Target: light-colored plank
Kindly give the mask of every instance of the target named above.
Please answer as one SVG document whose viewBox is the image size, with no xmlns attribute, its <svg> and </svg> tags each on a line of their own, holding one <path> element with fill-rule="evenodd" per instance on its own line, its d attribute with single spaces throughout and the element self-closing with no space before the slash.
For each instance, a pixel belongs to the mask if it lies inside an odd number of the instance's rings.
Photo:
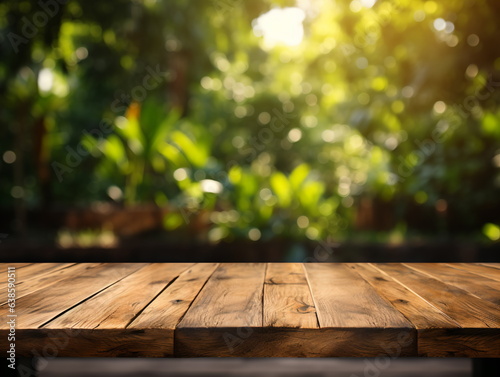
<svg viewBox="0 0 500 377">
<path fill-rule="evenodd" d="M 14 267 L 16 270 L 19 269 L 23 268 L 32 264 L 33 263 L 0 263 L 0 276 L 6 273 L 9 267 Z"/>
<path fill-rule="evenodd" d="M 497 305 L 500 305 L 500 282 L 481 276 L 469 273 L 463 270 L 453 268 L 444 264 L 432 263 L 414 263 L 410 264 L 404 264 L 406 266 L 440 280 L 449 285 L 453 285 L 470 293 L 477 297 L 491 302 Z"/>
<path fill-rule="evenodd" d="M 500 263 L 474 263 L 477 265 L 493 268 L 500 269 Z"/>
<path fill-rule="evenodd" d="M 372 286 L 378 294 L 386 299 L 414 325 L 417 329 L 434 328 L 455 328 L 460 326 L 457 323 L 422 298 L 399 283 L 383 272 L 377 269 L 373 265 L 366 263 L 348 263 L 348 267 L 354 270 Z"/>
<path fill-rule="evenodd" d="M 219 266 L 200 293 L 178 326 L 178 328 L 197 327 L 195 328 L 206 327 L 214 328 L 221 327 L 229 327 L 262 326 L 262 297 L 266 264 L 260 263 L 227 263 Z"/>
<path fill-rule="evenodd" d="M 413 328 L 412 324 L 388 302 L 379 296 L 369 284 L 344 265 L 331 263 L 317 263 L 313 264 L 305 264 L 308 279 L 315 304 L 320 326 L 324 328 L 381 328 Z"/>
<path fill-rule="evenodd" d="M 22 285 L 26 285 L 30 281 L 39 279 L 39 278 L 47 275 L 52 274 L 57 271 L 62 270 L 75 264 L 72 263 L 35 263 L 18 270 L 16 268 L 16 288 L 20 288 Z M 7 287 L 7 279 L 6 279 L 0 283 L 0 291 L 4 292 Z"/>
<path fill-rule="evenodd" d="M 131 274 L 112 286 L 66 312 L 62 315 L 48 323 L 43 327 L 52 329 L 65 328 L 94 329 L 124 329 L 135 317 L 142 310 L 174 279 L 191 266 L 191 263 L 155 263 L 146 266 Z"/>
<path fill-rule="evenodd" d="M 218 265 L 215 263 L 198 263 L 184 272 L 145 309 L 128 327 L 132 329 L 165 329 L 174 330 L 177 325 L 209 278 L 213 273 Z"/>
<path fill-rule="evenodd" d="M 308 284 L 304 269 L 303 264 L 299 263 L 268 263 L 267 266 L 265 284 Z"/>
<path fill-rule="evenodd" d="M 16 309 L 18 329 L 33 329 L 38 327 L 51 320 L 55 317 L 86 299 L 120 280 L 144 266 L 144 264 L 104 264 L 88 270 L 83 274 L 74 276 L 70 276 L 43 290 L 38 290 L 17 300 Z M 0 307 L 0 316 L 6 317 L 8 307 L 7 309 L 6 305 Z M 8 326 L 6 321 L 0 323 L 0 329 L 6 329 Z"/>
<path fill-rule="evenodd" d="M 57 271 L 66 268 L 75 264 L 76 263 L 35 263 L 28 266 L 22 268 L 18 274 L 18 278 L 23 281 L 27 281 L 37 277 L 56 272 Z"/>
<path fill-rule="evenodd" d="M 318 328 L 318 323 L 313 302 L 302 264 L 294 263 L 269 263 L 267 269 L 264 290 L 264 310 L 263 327 Z"/>
<path fill-rule="evenodd" d="M 500 313 L 499 309 L 496 305 L 478 298 L 467 292 L 455 286 L 446 284 L 441 281 L 407 267 L 400 264 L 374 264 L 379 269 L 385 272 L 394 279 L 423 298 L 458 323 L 461 327 L 478 328 L 492 328 L 500 326 Z"/>
<path fill-rule="evenodd" d="M 50 286 L 56 284 L 60 281 L 66 278 L 83 274 L 88 270 L 92 270 L 103 263 L 78 263 L 65 268 L 54 271 L 49 274 L 44 274 L 30 279 L 26 281 L 24 280 L 19 281 L 16 286 L 16 298 L 19 299 L 36 291 L 45 289 Z M 6 301 L 5 299 L 0 305 L 5 305 Z"/>
<path fill-rule="evenodd" d="M 261 263 L 236 263 L 232 264 L 221 264 L 212 275 L 176 328 L 174 348 L 176 356 L 182 355 L 192 357 L 210 353 L 222 356 L 230 353 L 228 345 L 234 345 L 254 332 L 256 328 L 262 328 L 262 312 L 263 290 L 266 265 Z"/>
<path fill-rule="evenodd" d="M 500 281 L 500 270 L 487 267 L 468 263 L 449 263 L 448 265 L 456 269 L 460 269 L 468 272 L 474 274 L 481 276 L 486 277 L 493 280 Z"/>
</svg>

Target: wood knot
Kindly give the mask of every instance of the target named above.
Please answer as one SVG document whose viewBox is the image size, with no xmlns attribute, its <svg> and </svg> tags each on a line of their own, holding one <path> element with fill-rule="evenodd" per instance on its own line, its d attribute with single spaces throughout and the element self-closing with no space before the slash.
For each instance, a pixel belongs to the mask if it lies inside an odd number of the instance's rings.
<svg viewBox="0 0 500 377">
<path fill-rule="evenodd" d="M 307 313 L 314 312 L 314 306 L 309 306 L 311 305 L 304 304 L 304 305 L 297 308 L 297 312 L 302 313 Z"/>
</svg>

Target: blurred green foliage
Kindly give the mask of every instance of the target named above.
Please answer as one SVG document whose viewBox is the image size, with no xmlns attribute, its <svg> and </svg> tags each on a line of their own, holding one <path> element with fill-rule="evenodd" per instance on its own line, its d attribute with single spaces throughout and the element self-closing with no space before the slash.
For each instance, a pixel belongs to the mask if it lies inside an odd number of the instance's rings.
<svg viewBox="0 0 500 377">
<path fill-rule="evenodd" d="M 462 231 L 483 232 L 490 240 L 496 237 L 498 226 L 500 174 L 500 54 L 497 27 L 500 3 L 493 0 L 451 0 L 446 2 L 397 0 L 310 1 L 274 0 L 202 0 L 68 1 L 64 4 L 54 1 L 7 0 L 0 3 L 0 116 L 2 126 L 0 130 L 0 208 L 18 208 L 49 208 L 90 204 L 97 201 L 112 201 L 128 205 L 150 202 L 175 209 L 163 221 L 169 231 L 187 226 L 193 218 L 209 213 L 207 236 L 210 241 L 243 237 L 255 240 L 275 237 L 321 239 L 353 234 L 363 214 L 362 199 L 385 203 L 393 222 L 437 234 Z M 269 45 L 254 29 L 258 17 L 272 9 L 288 7 L 300 9 L 304 34 L 301 43 Z M 287 35 L 287 22 L 278 19 L 275 29 Z"/>
</svg>

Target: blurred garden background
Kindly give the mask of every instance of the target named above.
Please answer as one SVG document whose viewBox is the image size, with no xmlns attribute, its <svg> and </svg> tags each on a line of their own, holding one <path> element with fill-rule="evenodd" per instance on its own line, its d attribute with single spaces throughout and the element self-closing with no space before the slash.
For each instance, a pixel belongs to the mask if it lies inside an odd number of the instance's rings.
<svg viewBox="0 0 500 377">
<path fill-rule="evenodd" d="M 414 0 L 115 0 L 111 1 L 55 0 L 3 0 L 0 4 L 0 228 L 2 259 L 77 260 L 257 260 L 317 261 L 366 260 L 498 260 L 500 232 L 500 53 L 499 36 L 500 2 L 493 0 L 450 0 L 445 2 Z"/>
</svg>

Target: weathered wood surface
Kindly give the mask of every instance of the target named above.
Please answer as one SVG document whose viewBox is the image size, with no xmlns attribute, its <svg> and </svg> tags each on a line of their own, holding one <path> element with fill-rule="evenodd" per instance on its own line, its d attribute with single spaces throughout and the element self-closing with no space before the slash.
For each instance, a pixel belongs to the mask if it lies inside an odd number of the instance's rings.
<svg viewBox="0 0 500 377">
<path fill-rule="evenodd" d="M 248 263 L 236 264 L 199 263 L 105 264 L 101 263 L 67 264 L 16 264 L 16 351 L 19 356 L 93 357 L 97 356 L 152 357 L 223 357 L 232 356 L 255 357 L 364 357 L 388 356 L 469 357 L 479 358 L 500 357 L 500 265 L 483 263 L 471 264 L 424 264 L 420 263 L 390 264 L 355 264 Z M 0 324 L 0 345 L 6 350 L 9 325 L 5 319 Z M 10 313 L 5 292 L 0 298 L 0 316 L 7 320 Z M 0 264 L 3 278 L 0 283 L 3 292 L 7 291 L 7 264 Z"/>
</svg>

